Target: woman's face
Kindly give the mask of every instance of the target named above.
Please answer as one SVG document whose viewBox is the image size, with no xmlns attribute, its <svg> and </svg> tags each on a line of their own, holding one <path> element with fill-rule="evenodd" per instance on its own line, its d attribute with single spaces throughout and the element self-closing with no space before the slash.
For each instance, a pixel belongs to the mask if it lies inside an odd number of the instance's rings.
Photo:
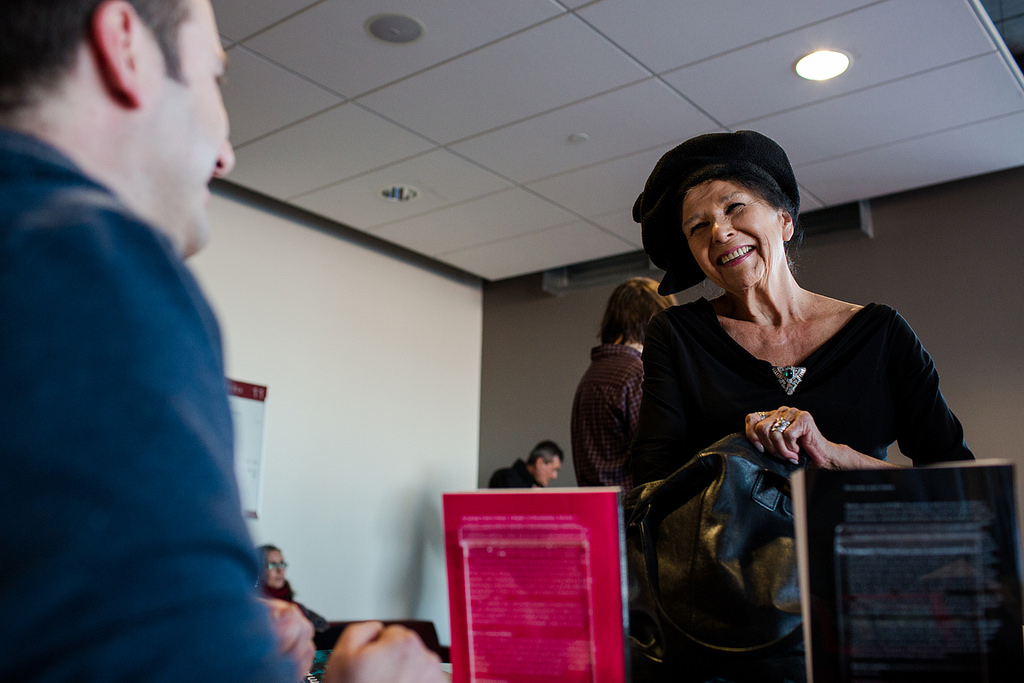
<svg viewBox="0 0 1024 683">
<path fill-rule="evenodd" d="M 794 228 L 792 218 L 787 211 L 773 207 L 755 193 L 732 181 L 726 180 L 711 180 L 691 188 L 685 196 L 682 207 L 682 229 L 695 260 L 709 279 L 727 291 L 735 292 L 769 282 L 771 275 L 779 269 L 788 269 L 784 244 L 793 236 Z"/>
<path fill-rule="evenodd" d="M 272 589 L 279 589 L 283 587 L 285 582 L 285 565 L 282 553 L 276 550 L 270 550 L 266 556 L 266 563 L 264 570 L 266 573 L 265 584 Z"/>
</svg>

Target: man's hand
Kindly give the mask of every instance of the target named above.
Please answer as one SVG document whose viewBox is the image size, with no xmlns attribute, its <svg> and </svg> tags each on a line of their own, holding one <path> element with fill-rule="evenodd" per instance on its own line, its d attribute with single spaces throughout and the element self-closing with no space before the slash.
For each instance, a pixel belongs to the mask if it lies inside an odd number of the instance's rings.
<svg viewBox="0 0 1024 683">
<path fill-rule="evenodd" d="M 332 683 L 443 683 L 448 680 L 442 672 L 439 657 L 425 647 L 417 634 L 409 629 L 396 625 L 385 627 L 379 622 L 362 622 L 349 625 L 339 638 L 332 652 L 325 674 L 325 681 Z"/>
<path fill-rule="evenodd" d="M 296 604 L 276 599 L 260 599 L 268 607 L 272 625 L 279 652 L 293 661 L 296 668 L 295 681 L 302 680 L 309 672 L 315 652 L 313 640 L 314 628 Z"/>
</svg>

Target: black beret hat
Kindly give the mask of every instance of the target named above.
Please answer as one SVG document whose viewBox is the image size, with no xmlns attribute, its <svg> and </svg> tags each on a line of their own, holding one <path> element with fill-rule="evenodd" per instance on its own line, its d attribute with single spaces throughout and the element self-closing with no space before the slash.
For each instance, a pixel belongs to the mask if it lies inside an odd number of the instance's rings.
<svg viewBox="0 0 1024 683">
<path fill-rule="evenodd" d="M 693 258 L 681 227 L 681 207 L 686 191 L 703 182 L 739 173 L 752 174 L 785 197 L 790 205 L 785 207 L 796 221 L 800 203 L 798 186 L 786 153 L 774 140 L 754 131 L 740 131 L 732 133 L 710 133 L 691 138 L 666 153 L 657 163 L 633 207 L 633 219 L 641 225 L 644 249 L 655 266 L 667 271 L 659 286 L 659 293 L 666 296 L 702 282 L 706 276 Z"/>
</svg>

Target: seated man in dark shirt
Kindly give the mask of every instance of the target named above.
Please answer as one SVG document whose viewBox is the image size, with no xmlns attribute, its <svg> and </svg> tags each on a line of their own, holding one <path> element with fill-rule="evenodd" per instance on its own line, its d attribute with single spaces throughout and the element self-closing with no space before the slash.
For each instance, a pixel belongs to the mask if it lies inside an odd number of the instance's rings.
<svg viewBox="0 0 1024 683">
<path fill-rule="evenodd" d="M 517 459 L 511 467 L 500 469 L 494 472 L 489 482 L 489 488 L 524 488 L 545 487 L 557 477 L 562 464 L 563 452 L 557 444 L 549 440 L 540 442 L 536 445 L 525 462 L 521 459 Z"/>
</svg>

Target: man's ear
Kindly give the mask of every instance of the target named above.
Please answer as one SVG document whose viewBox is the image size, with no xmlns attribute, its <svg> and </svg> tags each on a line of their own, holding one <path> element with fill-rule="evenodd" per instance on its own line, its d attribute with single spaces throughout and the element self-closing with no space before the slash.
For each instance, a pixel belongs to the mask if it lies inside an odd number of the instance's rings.
<svg viewBox="0 0 1024 683">
<path fill-rule="evenodd" d="M 143 48 L 146 28 L 131 4 L 124 0 L 107 0 L 99 5 L 93 14 L 90 26 L 90 44 L 96 60 L 97 70 L 111 95 L 124 106 L 134 109 L 142 104 L 145 79 L 142 69 L 144 57 L 141 52 Z"/>
</svg>

